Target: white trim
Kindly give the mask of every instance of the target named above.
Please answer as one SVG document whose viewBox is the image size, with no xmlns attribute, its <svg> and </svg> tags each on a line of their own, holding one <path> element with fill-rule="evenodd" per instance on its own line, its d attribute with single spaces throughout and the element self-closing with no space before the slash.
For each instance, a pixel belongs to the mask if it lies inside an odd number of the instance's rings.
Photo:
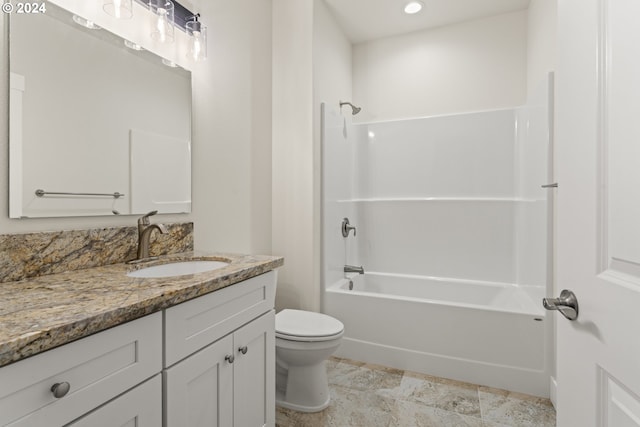
<svg viewBox="0 0 640 427">
<path fill-rule="evenodd" d="M 402 197 L 400 198 L 358 198 L 337 200 L 338 203 L 352 203 L 356 202 L 360 203 L 369 202 L 536 202 L 545 200 L 543 199 L 529 199 L 513 197 Z"/>
<path fill-rule="evenodd" d="M 557 403 L 556 405 L 557 397 L 557 381 L 555 377 L 551 376 L 550 379 L 550 383 L 549 396 L 550 400 L 554 407 L 555 408 L 557 408 Z"/>
<path fill-rule="evenodd" d="M 22 174 L 23 170 L 22 166 L 23 138 L 23 96 L 25 89 L 26 80 L 24 76 L 10 71 L 9 121 L 9 218 L 19 218 L 22 216 L 23 186 Z"/>
</svg>

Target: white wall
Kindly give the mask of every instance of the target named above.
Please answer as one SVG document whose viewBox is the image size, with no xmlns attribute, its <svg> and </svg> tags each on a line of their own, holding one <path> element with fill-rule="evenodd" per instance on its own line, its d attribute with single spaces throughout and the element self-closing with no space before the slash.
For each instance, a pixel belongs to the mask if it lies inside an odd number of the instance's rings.
<svg viewBox="0 0 640 427">
<path fill-rule="evenodd" d="M 527 11 L 511 13 L 359 44 L 354 47 L 353 80 L 354 101 L 364 109 L 355 119 L 359 122 L 374 121 L 513 107 L 524 104 L 526 99 L 527 47 Z"/>
<path fill-rule="evenodd" d="M 315 208 L 314 157 L 315 150 L 313 142 L 313 60 L 312 56 L 313 42 L 313 0 L 273 0 L 273 94 L 272 209 L 272 253 L 285 256 L 285 266 L 279 271 L 276 305 L 277 309 L 285 307 L 311 309 L 319 307 L 319 287 L 315 287 L 315 271 L 318 267 L 317 241 L 314 241 L 318 212 Z"/>
<path fill-rule="evenodd" d="M 548 73 L 555 70 L 557 10 L 557 0 L 531 0 L 528 11 L 527 18 L 527 90 L 528 98 L 532 97 L 539 86 L 545 83 Z"/>
<path fill-rule="evenodd" d="M 285 256 L 285 266 L 280 270 L 276 303 L 277 308 L 299 308 L 318 311 L 321 304 L 320 280 L 321 274 L 321 176 L 320 103 L 326 102 L 337 106 L 340 99 L 349 99 L 351 95 L 351 47 L 322 0 L 274 0 L 273 17 L 273 253 Z"/>
<path fill-rule="evenodd" d="M 209 58 L 195 69 L 193 84 L 194 99 L 193 158 L 193 202 L 196 239 L 196 249 L 211 251 L 254 252 L 270 253 L 271 189 L 270 125 L 271 117 L 270 91 L 271 83 L 271 0 L 239 0 L 231 2 L 222 0 L 200 0 L 196 6 L 208 26 Z"/>
<path fill-rule="evenodd" d="M 158 215 L 154 221 L 195 221 L 195 248 L 209 251 L 268 252 L 271 246 L 269 225 L 271 212 L 270 181 L 271 161 L 270 154 L 270 133 L 271 107 L 269 98 L 271 83 L 271 0 L 239 0 L 231 2 L 220 0 L 200 0 L 194 3 L 209 31 L 208 60 L 197 65 L 193 71 L 193 205 L 193 213 L 182 215 Z M 86 228 L 135 224 L 135 216 L 86 217 L 47 219 L 9 220 L 8 215 L 8 173 L 0 173 L 0 233 L 9 233 Z M 0 160 L 6 172 L 8 148 L 8 85 L 0 85 Z M 0 51 L 8 52 L 8 15 L 4 15 L 4 19 L 0 20 Z M 0 58 L 0 80 L 8 81 L 8 58 L 3 54 Z"/>
<path fill-rule="evenodd" d="M 323 0 L 316 0 L 314 4 L 313 39 L 313 84 L 314 106 L 314 138 L 319 144 L 320 132 L 320 103 L 324 101 L 337 109 L 340 101 L 350 101 L 352 94 L 352 46 Z"/>
</svg>

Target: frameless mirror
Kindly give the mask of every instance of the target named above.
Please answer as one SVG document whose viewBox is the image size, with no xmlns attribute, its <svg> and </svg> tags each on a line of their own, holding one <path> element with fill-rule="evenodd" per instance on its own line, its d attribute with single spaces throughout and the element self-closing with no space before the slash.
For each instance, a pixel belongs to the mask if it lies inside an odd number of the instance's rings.
<svg viewBox="0 0 640 427">
<path fill-rule="evenodd" d="M 10 218 L 137 214 L 157 210 L 162 213 L 182 213 L 191 211 L 191 77 L 189 71 L 164 65 L 159 57 L 149 52 L 130 49 L 136 46 L 103 29 L 90 29 L 77 24 L 84 22 L 48 1 L 46 14 L 11 14 L 10 22 Z"/>
</svg>

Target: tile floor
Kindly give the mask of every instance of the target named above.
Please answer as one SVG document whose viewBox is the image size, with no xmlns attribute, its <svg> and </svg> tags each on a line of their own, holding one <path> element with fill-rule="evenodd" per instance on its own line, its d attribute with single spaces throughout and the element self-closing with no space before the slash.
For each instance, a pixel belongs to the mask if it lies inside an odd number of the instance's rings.
<svg viewBox="0 0 640 427">
<path fill-rule="evenodd" d="M 549 400 L 512 392 L 439 378 L 345 359 L 331 358 L 327 363 L 328 375 L 332 402 L 328 408 L 318 413 L 304 414 L 277 407 L 276 421 L 277 427 L 319 427 L 324 426 L 347 427 L 540 427 L 555 426 L 555 411 Z"/>
</svg>

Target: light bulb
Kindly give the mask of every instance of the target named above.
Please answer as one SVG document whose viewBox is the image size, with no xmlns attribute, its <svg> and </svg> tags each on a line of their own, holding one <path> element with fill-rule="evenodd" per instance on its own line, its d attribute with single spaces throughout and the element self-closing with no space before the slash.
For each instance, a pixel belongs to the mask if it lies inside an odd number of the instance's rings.
<svg viewBox="0 0 640 427">
<path fill-rule="evenodd" d="M 198 60 L 201 54 L 202 50 L 202 44 L 200 38 L 200 32 L 194 32 L 193 35 L 192 43 L 191 44 L 190 55 L 194 60 Z"/>
<path fill-rule="evenodd" d="M 415 14 L 421 11 L 423 7 L 423 6 L 422 2 L 418 1 L 412 1 L 405 5 L 404 12 L 408 14 Z"/>
<path fill-rule="evenodd" d="M 128 19 L 132 17 L 133 11 L 132 0 L 103 0 L 103 10 L 108 14 L 118 19 Z"/>
<path fill-rule="evenodd" d="M 121 19 L 121 6 L 122 8 L 121 0 L 113 0 L 114 14 L 114 15 L 117 19 Z"/>
<path fill-rule="evenodd" d="M 197 19 L 199 15 L 195 15 L 193 21 L 188 21 L 186 24 L 186 29 L 187 33 L 190 37 L 189 44 L 189 48 L 187 54 L 187 58 L 194 61 L 202 61 L 206 59 L 207 53 L 207 44 L 206 27 L 200 22 Z"/>
<path fill-rule="evenodd" d="M 164 9 L 158 9 L 158 17 L 156 23 L 156 30 L 158 34 L 158 38 L 161 42 L 165 42 L 167 37 L 167 25 L 168 27 L 167 18 L 167 11 Z"/>
<path fill-rule="evenodd" d="M 162 43 L 172 43 L 174 40 L 174 6 L 172 2 L 167 0 L 154 0 L 149 3 L 149 7 L 152 13 L 151 18 L 151 38 Z"/>
</svg>

